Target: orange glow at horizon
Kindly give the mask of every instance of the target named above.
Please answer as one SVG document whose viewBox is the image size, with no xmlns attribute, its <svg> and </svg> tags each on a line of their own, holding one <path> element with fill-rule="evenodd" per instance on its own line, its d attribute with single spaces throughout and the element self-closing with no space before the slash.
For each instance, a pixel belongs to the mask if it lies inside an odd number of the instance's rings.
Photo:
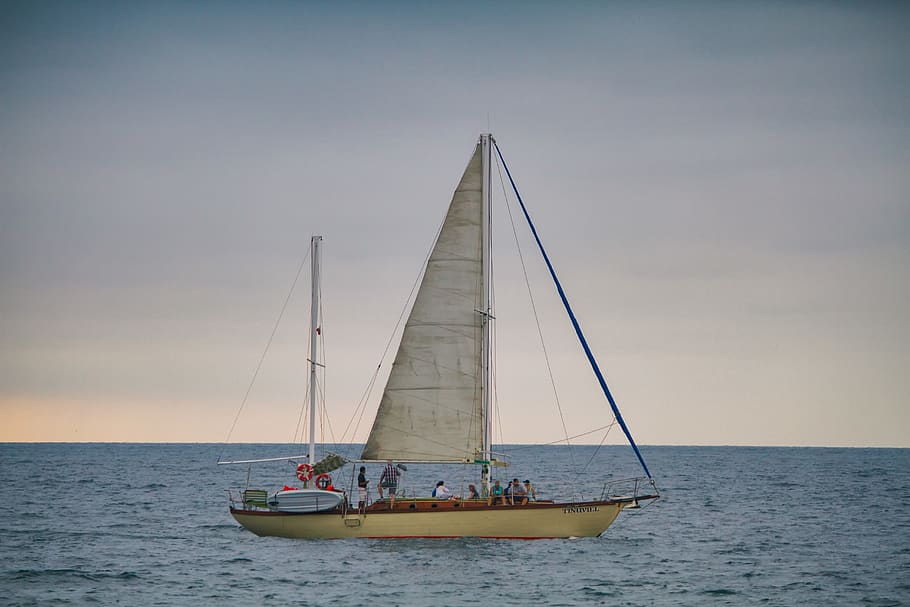
<svg viewBox="0 0 910 607">
<path fill-rule="evenodd" d="M 0 398 L 0 442 L 167 442 L 216 443 L 225 441 L 232 419 L 222 406 L 195 402 L 180 402 L 120 401 L 116 403 L 101 400 L 8 398 Z M 279 442 L 283 439 L 292 441 L 294 429 L 270 416 L 258 416 L 244 422 L 244 428 L 231 435 L 231 442 Z"/>
</svg>

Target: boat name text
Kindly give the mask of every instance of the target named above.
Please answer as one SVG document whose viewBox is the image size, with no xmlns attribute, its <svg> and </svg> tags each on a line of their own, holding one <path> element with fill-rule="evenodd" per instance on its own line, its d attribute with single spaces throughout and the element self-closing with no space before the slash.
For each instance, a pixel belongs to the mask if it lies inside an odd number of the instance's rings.
<svg viewBox="0 0 910 607">
<path fill-rule="evenodd" d="M 564 514 L 579 513 L 598 512 L 599 508 L 596 506 L 581 506 L 577 507 L 568 507 L 563 509 Z"/>
</svg>

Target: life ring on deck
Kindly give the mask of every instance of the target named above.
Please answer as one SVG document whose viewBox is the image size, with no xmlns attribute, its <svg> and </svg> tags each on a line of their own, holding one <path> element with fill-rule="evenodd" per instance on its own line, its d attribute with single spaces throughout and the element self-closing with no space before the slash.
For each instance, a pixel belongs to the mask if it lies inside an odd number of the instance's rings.
<svg viewBox="0 0 910 607">
<path fill-rule="evenodd" d="M 317 476 L 316 475 L 315 484 L 318 489 L 325 490 L 332 484 L 330 475 L 326 473 L 322 473 Z"/>
<path fill-rule="evenodd" d="M 305 482 L 310 480 L 313 476 L 314 469 L 312 465 L 307 463 L 302 463 L 297 466 L 296 471 L 296 475 L 298 479 Z"/>
</svg>

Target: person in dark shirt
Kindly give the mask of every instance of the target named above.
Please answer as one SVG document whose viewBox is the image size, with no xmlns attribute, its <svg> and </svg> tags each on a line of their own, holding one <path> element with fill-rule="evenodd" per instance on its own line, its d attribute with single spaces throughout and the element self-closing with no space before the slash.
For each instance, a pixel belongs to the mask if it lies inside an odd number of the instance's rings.
<svg viewBox="0 0 910 607">
<path fill-rule="evenodd" d="M 366 470 L 365 466 L 361 466 L 357 482 L 359 497 L 358 509 L 362 511 L 365 508 L 367 500 L 367 487 L 369 482 L 366 478 L 365 474 Z"/>
</svg>

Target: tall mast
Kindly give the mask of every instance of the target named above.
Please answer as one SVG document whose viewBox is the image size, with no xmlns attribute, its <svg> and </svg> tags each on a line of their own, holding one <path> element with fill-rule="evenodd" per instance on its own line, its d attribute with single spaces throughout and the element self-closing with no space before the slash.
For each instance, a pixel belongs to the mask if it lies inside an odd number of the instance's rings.
<svg viewBox="0 0 910 607">
<path fill-rule="evenodd" d="M 492 301 L 492 262 L 491 253 L 492 247 L 491 232 L 492 218 L 490 201 L 491 191 L 491 134 L 481 134 L 480 138 L 482 149 L 482 273 L 483 312 L 482 347 L 482 400 L 483 422 L 483 460 L 490 462 L 492 458 L 492 417 L 491 413 L 492 389 L 491 339 Z M 485 465 L 481 483 L 489 490 L 490 473 L 489 465 Z"/>
<path fill-rule="evenodd" d="M 315 464 L 315 434 L 316 412 L 316 378 L 317 356 L 317 341 L 319 325 L 319 245 L 323 237 L 316 235 L 311 238 L 311 259 L 312 263 L 311 276 L 312 280 L 311 291 L 311 338 L 309 363 L 310 367 L 310 390 L 309 451 L 308 456 L 310 465 Z"/>
</svg>

